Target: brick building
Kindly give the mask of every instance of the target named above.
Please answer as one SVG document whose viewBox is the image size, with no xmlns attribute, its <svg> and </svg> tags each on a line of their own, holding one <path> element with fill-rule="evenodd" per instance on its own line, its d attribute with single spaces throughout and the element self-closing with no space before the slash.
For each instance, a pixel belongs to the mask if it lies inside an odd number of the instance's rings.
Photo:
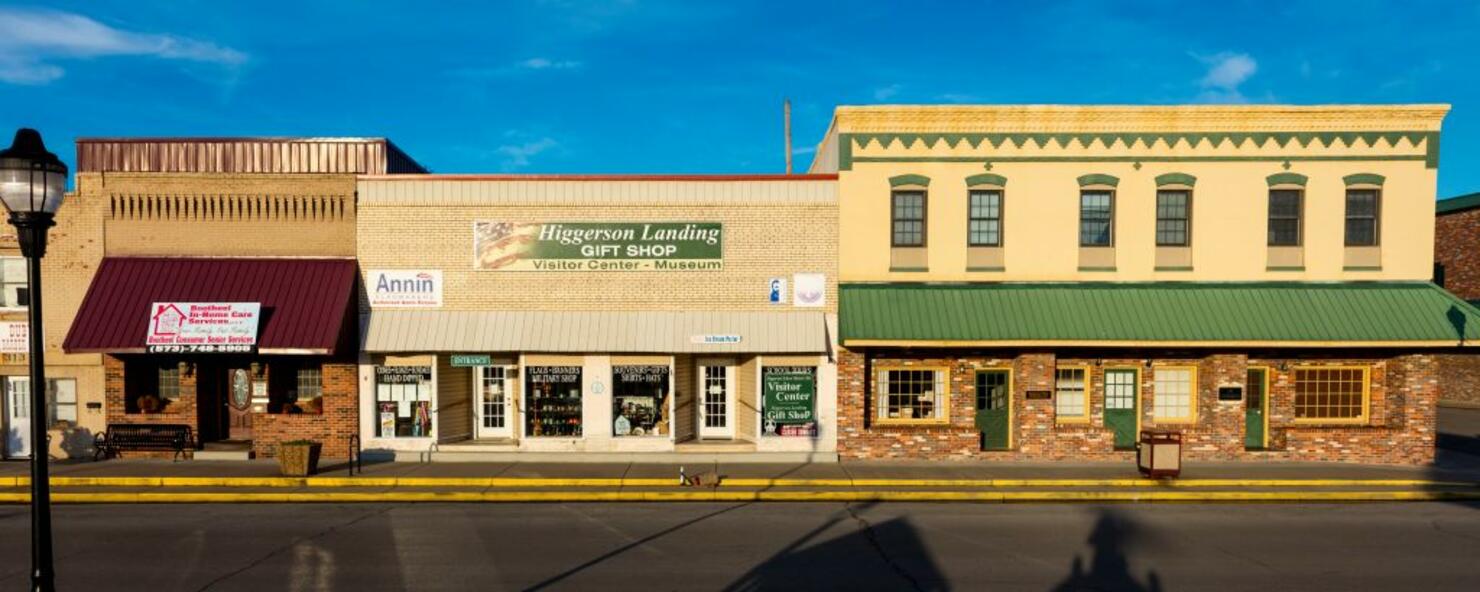
<svg viewBox="0 0 1480 592">
<path fill-rule="evenodd" d="M 654 460 L 720 456 L 807 460 L 834 460 L 836 363 L 832 353 L 837 258 L 835 177 L 821 176 L 461 176 L 363 176 L 359 186 L 358 240 L 367 327 L 362 372 L 362 430 L 367 448 L 446 460 L 557 458 L 575 451 Z"/>
<path fill-rule="evenodd" d="M 1441 200 L 1437 204 L 1434 242 L 1435 258 L 1434 279 L 1437 284 L 1454 294 L 1474 304 L 1480 301 L 1480 192 Z M 1443 403 L 1470 406 L 1480 406 L 1480 356 L 1456 353 L 1439 355 Z"/>
<path fill-rule="evenodd" d="M 144 139 L 79 139 L 75 191 L 59 214 L 47 267 L 47 328 L 50 377 L 77 376 L 77 420 L 70 428 L 68 455 L 90 454 L 91 436 L 110 423 L 167 423 L 190 425 L 207 454 L 230 458 L 273 455 L 279 441 L 304 438 L 323 441 L 326 456 L 346 456 L 349 436 L 356 432 L 358 329 L 355 252 L 355 179 L 358 174 L 423 170 L 384 139 Z M 187 337 L 210 325 L 235 327 L 214 331 L 214 340 L 238 339 L 241 332 L 250 343 L 196 342 Z"/>
<path fill-rule="evenodd" d="M 1417 464 L 1433 459 L 1439 356 L 1480 337 L 1480 311 L 1429 283 L 1439 128 L 1447 106 L 1376 107 L 1205 106 L 1193 107 L 889 106 L 839 108 L 810 171 L 839 176 L 839 455 L 844 458 L 1056 460 L 1129 459 L 1140 430 L 1180 430 L 1190 459 L 1308 460 Z"/>
</svg>

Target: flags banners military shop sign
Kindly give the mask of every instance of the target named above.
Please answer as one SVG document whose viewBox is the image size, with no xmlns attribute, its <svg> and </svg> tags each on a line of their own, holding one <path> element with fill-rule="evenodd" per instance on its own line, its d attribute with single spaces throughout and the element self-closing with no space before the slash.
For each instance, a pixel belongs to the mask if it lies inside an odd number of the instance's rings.
<svg viewBox="0 0 1480 592">
<path fill-rule="evenodd" d="M 494 221 L 474 221 L 474 267 L 479 270 L 498 271 L 672 271 L 722 270 L 722 224 L 714 222 L 651 222 L 609 223 L 565 222 L 529 223 Z"/>
</svg>

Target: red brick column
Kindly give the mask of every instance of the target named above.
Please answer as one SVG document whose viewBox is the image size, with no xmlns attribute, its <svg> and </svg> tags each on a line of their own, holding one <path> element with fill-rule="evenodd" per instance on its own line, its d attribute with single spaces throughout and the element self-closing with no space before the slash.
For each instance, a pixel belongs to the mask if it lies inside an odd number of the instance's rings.
<svg viewBox="0 0 1480 592">
<path fill-rule="evenodd" d="M 346 458 L 350 455 L 348 437 L 358 432 L 358 365 L 349 363 L 323 363 L 322 368 L 323 391 L 322 414 L 254 414 L 253 419 L 253 449 L 257 457 L 274 457 L 280 442 L 296 440 L 309 440 L 323 443 L 322 456 L 326 458 Z"/>
</svg>

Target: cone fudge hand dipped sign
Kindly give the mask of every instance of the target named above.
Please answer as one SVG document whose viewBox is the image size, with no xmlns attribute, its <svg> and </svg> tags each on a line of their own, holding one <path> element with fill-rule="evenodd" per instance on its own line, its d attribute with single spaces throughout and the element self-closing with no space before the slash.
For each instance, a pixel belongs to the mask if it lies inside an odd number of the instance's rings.
<svg viewBox="0 0 1480 592">
<path fill-rule="evenodd" d="M 489 271 L 697 271 L 722 269 L 722 224 L 715 222 L 538 222 L 474 221 L 474 269 Z"/>
<path fill-rule="evenodd" d="M 261 303 L 204 303 L 164 302 L 151 304 L 149 326 L 146 342 L 147 353 L 251 353 L 255 351 Z"/>
</svg>

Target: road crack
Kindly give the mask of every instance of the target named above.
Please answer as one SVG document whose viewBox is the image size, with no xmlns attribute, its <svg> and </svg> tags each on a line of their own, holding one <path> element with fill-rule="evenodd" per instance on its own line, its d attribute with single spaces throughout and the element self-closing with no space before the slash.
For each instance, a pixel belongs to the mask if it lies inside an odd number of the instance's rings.
<svg viewBox="0 0 1480 592">
<path fill-rule="evenodd" d="M 383 515 L 397 507 L 393 505 L 388 505 L 380 509 L 370 512 L 341 524 L 336 524 L 312 534 L 295 538 L 288 543 L 272 550 L 244 566 L 220 576 L 198 588 L 198 592 L 207 590 L 237 575 L 245 572 L 306 542 L 312 541 L 334 533 L 341 529 L 350 527 L 371 518 Z"/>
<path fill-rule="evenodd" d="M 924 592 L 925 589 L 920 582 L 901 565 L 892 558 L 884 548 L 870 522 L 855 511 L 854 506 L 850 503 L 844 502 L 844 509 L 858 524 L 868 543 L 889 569 L 908 582 L 910 589 L 920 592 Z"/>
</svg>

